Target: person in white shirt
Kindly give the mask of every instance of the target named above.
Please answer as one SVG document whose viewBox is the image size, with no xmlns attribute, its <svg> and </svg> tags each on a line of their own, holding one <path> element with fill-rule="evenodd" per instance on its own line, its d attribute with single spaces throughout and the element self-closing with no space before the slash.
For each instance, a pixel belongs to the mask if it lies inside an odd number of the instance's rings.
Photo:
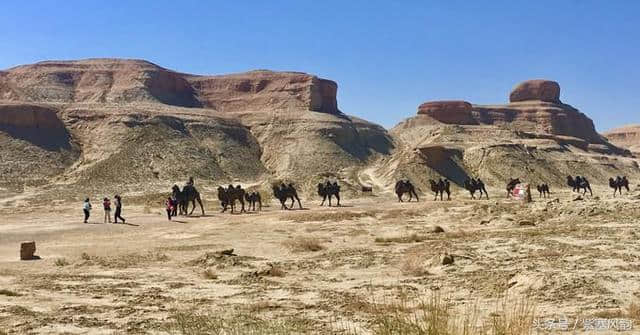
<svg viewBox="0 0 640 335">
<path fill-rule="evenodd" d="M 92 207 L 89 198 L 86 198 L 83 204 L 84 219 L 84 223 L 88 223 L 88 220 L 90 215 L 90 211 Z"/>
</svg>

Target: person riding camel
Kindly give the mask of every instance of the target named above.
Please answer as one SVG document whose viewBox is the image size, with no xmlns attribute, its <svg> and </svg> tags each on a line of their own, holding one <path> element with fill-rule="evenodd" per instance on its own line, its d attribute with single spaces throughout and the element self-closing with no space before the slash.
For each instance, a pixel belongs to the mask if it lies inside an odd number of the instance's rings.
<svg viewBox="0 0 640 335">
<path fill-rule="evenodd" d="M 190 187 L 194 186 L 194 181 L 193 177 L 189 177 L 189 179 L 186 183 L 185 186 L 190 186 Z"/>
</svg>

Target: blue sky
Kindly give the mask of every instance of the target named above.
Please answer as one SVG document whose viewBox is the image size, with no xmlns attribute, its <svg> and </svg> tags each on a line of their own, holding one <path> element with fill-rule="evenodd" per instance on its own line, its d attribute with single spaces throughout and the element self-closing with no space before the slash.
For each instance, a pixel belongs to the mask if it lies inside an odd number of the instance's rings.
<svg viewBox="0 0 640 335">
<path fill-rule="evenodd" d="M 461 99 L 480 104 L 505 103 L 513 86 L 523 80 L 537 78 L 553 79 L 561 83 L 561 100 L 578 108 L 593 119 L 599 131 L 628 123 L 640 123 L 640 19 L 640 1 L 544 1 L 306 1 L 43 1 L 5 1 L 0 10 L 0 69 L 43 60 L 112 57 L 145 59 L 174 70 L 200 74 L 218 74 L 258 69 L 291 70 L 308 72 L 339 82 L 338 103 L 341 110 L 390 127 L 415 113 L 419 104 L 427 100 Z"/>
</svg>

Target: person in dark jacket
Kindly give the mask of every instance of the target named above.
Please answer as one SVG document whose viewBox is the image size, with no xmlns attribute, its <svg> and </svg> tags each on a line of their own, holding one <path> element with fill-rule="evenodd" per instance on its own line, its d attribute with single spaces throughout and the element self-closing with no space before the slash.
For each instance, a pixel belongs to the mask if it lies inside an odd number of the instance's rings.
<svg viewBox="0 0 640 335">
<path fill-rule="evenodd" d="M 121 215 L 122 209 L 122 201 L 120 196 L 115 194 L 114 198 L 115 212 L 114 219 L 114 223 L 117 224 L 119 219 L 121 220 L 123 224 L 127 222 L 126 221 Z"/>
</svg>

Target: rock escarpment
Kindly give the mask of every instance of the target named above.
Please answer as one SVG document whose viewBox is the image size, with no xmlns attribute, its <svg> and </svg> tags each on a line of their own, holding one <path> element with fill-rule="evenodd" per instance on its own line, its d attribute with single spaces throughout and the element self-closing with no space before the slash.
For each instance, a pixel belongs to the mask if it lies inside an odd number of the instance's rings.
<svg viewBox="0 0 640 335">
<path fill-rule="evenodd" d="M 478 105 L 463 101 L 436 101 L 423 103 L 418 109 L 418 115 L 426 115 L 438 122 L 447 124 L 470 125 L 502 125 L 509 126 L 522 131 L 574 137 L 593 143 L 602 144 L 606 142 L 596 131 L 592 120 L 575 108 L 569 105 L 561 103 L 559 98 L 560 88 L 557 82 L 545 80 L 530 80 L 517 85 L 510 95 L 510 103 L 502 105 Z"/>
<path fill-rule="evenodd" d="M 342 172 L 361 166 L 373 156 L 389 154 L 393 146 L 391 139 L 382 127 L 343 114 L 337 107 L 337 83 L 310 74 L 295 72 L 254 71 L 230 75 L 202 76 L 175 72 L 145 61 L 116 59 L 90 59 L 75 61 L 52 61 L 20 66 L 0 72 L 0 140 L 7 144 L 0 149 L 6 159 L 0 163 L 0 186 L 21 188 L 28 184 L 57 183 L 75 185 L 88 192 L 139 190 L 148 187 L 164 188 L 168 184 L 194 176 L 203 183 L 226 183 L 234 180 L 246 182 L 268 182 L 277 178 L 306 182 L 321 175 L 339 177 Z M 45 161 L 52 168 L 35 169 L 33 164 Z M 75 196 L 74 187 L 67 187 L 69 196 Z"/>
<path fill-rule="evenodd" d="M 560 103 L 560 85 L 554 81 L 537 79 L 539 80 L 530 80 L 520 83 L 514 88 L 510 94 L 509 101 L 512 102 L 516 102 L 536 100 L 556 103 Z"/>
<path fill-rule="evenodd" d="M 207 108 L 212 108 L 222 112 L 254 111 L 295 109 L 302 110 L 308 110 L 333 114 L 339 113 L 337 105 L 337 86 L 335 82 L 304 73 L 290 72 L 252 71 L 247 73 L 218 76 L 192 76 L 187 78 L 196 92 L 203 106 Z"/>
<path fill-rule="evenodd" d="M 602 134 L 611 142 L 618 146 L 626 148 L 636 153 L 640 153 L 640 125 L 636 124 L 637 125 L 629 125 L 609 130 Z"/>
<path fill-rule="evenodd" d="M 470 176 L 481 176 L 485 182 L 501 185 L 510 178 L 519 177 L 532 183 L 549 183 L 558 186 L 564 185 L 563 176 L 579 173 L 595 180 L 607 180 L 608 176 L 617 174 L 640 175 L 640 169 L 628 150 L 615 146 L 597 133 L 591 119 L 570 105 L 560 102 L 560 88 L 556 82 L 537 80 L 522 83 L 516 86 L 510 96 L 510 102 L 502 105 L 479 105 L 464 101 L 438 101 L 426 102 L 419 106 L 417 115 L 404 120 L 389 131 L 401 148 L 379 168 L 380 174 L 400 178 L 410 178 L 423 187 L 429 187 L 428 178 L 446 177 L 459 186 Z M 621 133 L 618 137 L 632 137 Z"/>
</svg>

